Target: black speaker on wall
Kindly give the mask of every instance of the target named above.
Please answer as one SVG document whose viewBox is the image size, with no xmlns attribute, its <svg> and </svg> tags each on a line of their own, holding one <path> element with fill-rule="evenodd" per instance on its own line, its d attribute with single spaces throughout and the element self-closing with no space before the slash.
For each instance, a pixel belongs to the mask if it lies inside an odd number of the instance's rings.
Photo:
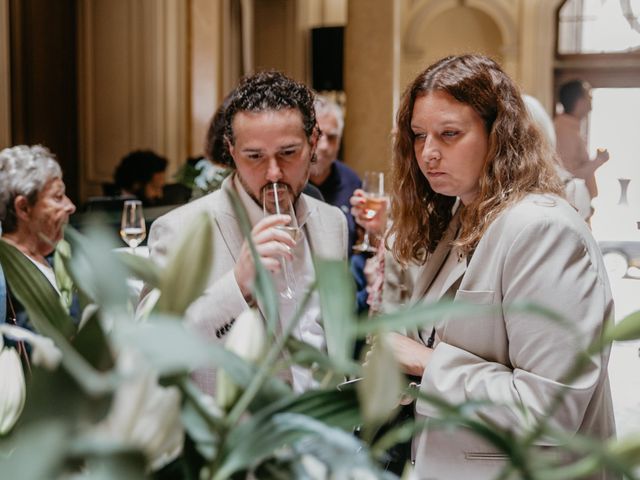
<svg viewBox="0 0 640 480">
<path fill-rule="evenodd" d="M 343 90 L 343 50 L 344 26 L 338 26 L 336 27 L 321 27 L 312 29 L 312 78 L 313 88 L 317 91 L 336 90 L 340 91 Z"/>
</svg>

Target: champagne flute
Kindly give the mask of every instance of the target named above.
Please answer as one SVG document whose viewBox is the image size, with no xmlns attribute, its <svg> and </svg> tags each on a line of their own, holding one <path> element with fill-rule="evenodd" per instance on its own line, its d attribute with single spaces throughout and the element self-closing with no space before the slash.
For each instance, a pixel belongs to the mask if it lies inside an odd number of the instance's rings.
<svg viewBox="0 0 640 480">
<path fill-rule="evenodd" d="M 276 228 L 285 232 L 291 236 L 293 240 L 297 243 L 300 238 L 301 234 L 293 206 L 292 193 L 286 185 L 279 183 L 271 183 L 263 188 L 262 195 L 263 211 L 265 215 L 283 214 L 289 216 L 291 220 L 287 225 L 278 225 Z M 284 281 L 284 287 L 280 293 L 281 297 L 290 300 L 294 299 L 295 281 L 291 263 L 287 258 L 281 256 L 280 263 Z"/>
<path fill-rule="evenodd" d="M 123 240 L 131 249 L 133 254 L 135 254 L 135 248 L 146 238 L 146 228 L 141 201 L 137 200 L 126 200 L 124 203 L 121 222 L 120 235 Z"/>
<path fill-rule="evenodd" d="M 368 221 L 376 217 L 381 209 L 383 209 L 387 201 L 384 184 L 384 172 L 368 171 L 364 175 L 362 188 L 365 193 L 364 216 Z M 370 244 L 369 231 L 365 227 L 365 232 L 363 240 L 360 244 L 354 246 L 353 250 L 357 252 L 374 252 L 377 250 Z"/>
</svg>

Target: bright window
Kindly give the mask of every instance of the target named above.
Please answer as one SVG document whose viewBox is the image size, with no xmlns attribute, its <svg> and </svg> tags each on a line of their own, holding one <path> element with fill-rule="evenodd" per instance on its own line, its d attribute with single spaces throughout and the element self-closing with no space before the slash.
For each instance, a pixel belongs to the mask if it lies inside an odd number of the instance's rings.
<svg viewBox="0 0 640 480">
<path fill-rule="evenodd" d="M 625 52 L 640 49 L 640 0 L 567 0 L 559 10 L 558 54 L 597 53 Z"/>
</svg>

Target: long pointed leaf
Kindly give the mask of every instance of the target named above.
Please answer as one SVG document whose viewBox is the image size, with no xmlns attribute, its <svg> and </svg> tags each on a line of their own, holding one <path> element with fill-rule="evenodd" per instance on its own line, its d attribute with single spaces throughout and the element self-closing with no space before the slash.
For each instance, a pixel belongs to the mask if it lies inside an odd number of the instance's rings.
<svg viewBox="0 0 640 480">
<path fill-rule="evenodd" d="M 213 258 L 213 236 L 211 220 L 208 214 L 202 213 L 190 226 L 184 234 L 174 255 L 169 259 L 162 277 L 160 290 L 163 292 L 156 306 L 157 311 L 172 314 L 183 315 L 189 305 L 201 295 L 207 285 Z"/>
<path fill-rule="evenodd" d="M 57 346 L 63 353 L 62 362 L 65 368 L 86 391 L 91 394 L 99 394 L 113 390 L 114 384 L 114 377 L 110 374 L 103 374 L 97 371 L 73 348 L 68 339 L 71 334 L 75 333 L 75 327 L 60 303 L 57 296 L 48 281 L 26 257 L 14 247 L 0 239 L 0 259 L 8 279 L 16 296 L 25 307 L 30 320 L 38 332 L 52 339 Z"/>
<path fill-rule="evenodd" d="M 33 263 L 29 260 L 17 249 L 0 238 L 0 261 L 3 266 L 9 287 L 18 299 L 26 308 L 30 319 L 37 331 L 46 335 L 47 326 L 53 327 L 65 337 L 70 338 L 76 331 L 76 327 L 61 303 L 57 294 L 49 282 Z"/>
<path fill-rule="evenodd" d="M 94 303 L 98 305 L 105 314 L 112 312 L 120 312 L 126 308 L 129 293 L 125 281 L 127 273 L 120 263 L 115 260 L 114 248 L 116 247 L 115 236 L 112 232 L 99 225 L 93 225 L 86 230 L 88 234 L 84 235 L 70 228 L 64 233 L 72 247 L 72 256 L 69 271 L 78 287 L 84 290 Z"/>
<path fill-rule="evenodd" d="M 345 262 L 341 261 L 319 260 L 315 264 L 318 288 L 322 310 L 322 318 L 327 344 L 327 350 L 330 357 L 339 364 L 347 364 L 353 354 L 353 345 L 355 334 L 354 301 L 355 295 L 353 281 L 347 269 Z"/>
<path fill-rule="evenodd" d="M 308 416 L 294 413 L 282 413 L 270 417 L 261 423 L 256 425 L 256 429 L 247 436 L 241 444 L 235 446 L 225 458 L 216 471 L 214 479 L 223 479 L 238 471 L 247 469 L 258 464 L 283 446 L 288 445 L 306 436 L 311 436 L 322 442 L 330 443 L 335 447 L 355 454 L 362 448 L 362 444 L 351 434 L 329 426 L 322 422 Z"/>
<path fill-rule="evenodd" d="M 147 285 L 152 288 L 160 288 L 162 272 L 160 268 L 152 260 L 124 251 L 117 251 L 116 255 L 118 259 L 125 267 L 133 278 L 136 278 L 141 280 Z"/>
</svg>

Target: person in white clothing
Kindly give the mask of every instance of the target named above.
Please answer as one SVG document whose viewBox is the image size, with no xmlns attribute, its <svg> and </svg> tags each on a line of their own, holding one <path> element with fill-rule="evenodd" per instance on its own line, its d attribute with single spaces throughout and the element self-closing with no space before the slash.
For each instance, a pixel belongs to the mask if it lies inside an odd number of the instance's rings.
<svg viewBox="0 0 640 480">
<path fill-rule="evenodd" d="M 305 86 L 278 72 L 261 72 L 243 80 L 229 98 L 225 110 L 225 137 L 233 165 L 233 173 L 225 179 L 220 189 L 170 212 L 153 223 L 149 237 L 150 257 L 162 265 L 190 224 L 204 211 L 212 217 L 214 245 L 214 258 L 207 289 L 186 311 L 186 320 L 189 326 L 210 342 L 222 342 L 238 315 L 256 303 L 253 291 L 255 269 L 248 245 L 242 235 L 237 217 L 228 196 L 229 191 L 235 191 L 248 213 L 252 228 L 251 236 L 263 265 L 272 273 L 278 289 L 283 289 L 282 257 L 292 264 L 295 289 L 293 299 L 280 298 L 281 326 L 290 320 L 299 302 L 315 277 L 312 256 L 334 259 L 347 259 L 347 230 L 345 218 L 339 209 L 316 200 L 301 192 L 307 182 L 319 135 L 313 103 L 313 93 Z M 263 215 L 262 190 L 275 182 L 285 185 L 294 198 L 295 214 L 302 229 L 302 235 L 297 241 L 280 228 L 290 220 L 287 215 Z M 298 338 L 319 348 L 324 347 L 324 334 L 320 319 L 319 299 L 313 297 L 294 334 Z M 211 394 L 215 393 L 215 368 L 206 368 L 195 373 L 195 378 L 202 391 Z M 300 391 L 311 386 L 308 376 L 295 369 L 289 372 L 294 389 Z"/>
</svg>

